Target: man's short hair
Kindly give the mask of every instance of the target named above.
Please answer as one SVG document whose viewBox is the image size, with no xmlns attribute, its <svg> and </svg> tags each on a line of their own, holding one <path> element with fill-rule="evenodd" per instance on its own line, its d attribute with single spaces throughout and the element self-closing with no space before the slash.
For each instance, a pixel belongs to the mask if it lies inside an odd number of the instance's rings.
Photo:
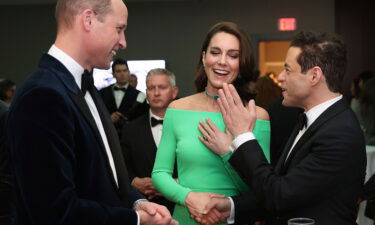
<svg viewBox="0 0 375 225">
<path fill-rule="evenodd" d="M 0 79 L 0 100 L 6 101 L 8 97 L 6 93 L 6 92 L 14 86 L 17 84 L 11 80 L 7 79 Z"/>
<path fill-rule="evenodd" d="M 55 18 L 57 22 L 58 30 L 62 25 L 65 27 L 71 27 L 73 23 L 74 17 L 86 9 L 92 9 L 97 17 L 99 21 L 103 22 L 105 17 L 108 13 L 112 11 L 111 0 L 58 0 L 56 5 L 55 14 Z"/>
<path fill-rule="evenodd" d="M 345 44 L 341 37 L 324 33 L 320 33 L 301 31 L 295 35 L 291 43 L 291 47 L 297 47 L 301 48 L 301 52 L 297 59 L 297 61 L 301 67 L 301 72 L 306 73 L 310 69 L 316 66 L 320 67 L 325 77 L 329 89 L 333 92 L 341 92 L 341 85 L 346 69 L 347 61 Z"/>
<path fill-rule="evenodd" d="M 118 58 L 114 60 L 112 66 L 112 73 L 116 72 L 115 71 L 115 66 L 118 65 L 126 65 L 126 66 L 129 70 L 128 66 L 127 61 L 123 59 L 119 58 Z"/>
<path fill-rule="evenodd" d="M 169 77 L 170 83 L 172 87 L 175 87 L 176 85 L 176 79 L 174 73 L 173 73 L 170 71 L 166 69 L 160 68 L 156 68 L 151 70 L 147 73 L 146 79 L 146 83 L 147 85 L 147 81 L 150 76 L 161 74 L 166 75 Z"/>
</svg>

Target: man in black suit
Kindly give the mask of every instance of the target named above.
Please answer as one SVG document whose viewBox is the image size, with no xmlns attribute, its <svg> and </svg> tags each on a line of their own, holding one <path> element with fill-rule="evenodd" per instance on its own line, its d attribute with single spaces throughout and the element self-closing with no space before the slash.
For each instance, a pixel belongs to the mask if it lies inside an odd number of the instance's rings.
<svg viewBox="0 0 375 225">
<path fill-rule="evenodd" d="M 129 85 L 130 73 L 127 63 L 125 60 L 118 58 L 113 62 L 112 67 L 113 75 L 116 79 L 116 83 L 100 90 L 100 93 L 106 106 L 108 110 L 111 115 L 111 119 L 115 126 L 119 134 L 119 137 L 121 137 L 121 130 L 124 124 L 144 114 L 148 111 L 148 105 L 146 101 L 146 97 L 144 93 L 140 91 Z"/>
<path fill-rule="evenodd" d="M 149 112 L 133 121 L 125 125 L 122 131 L 122 148 L 129 174 L 131 185 L 140 192 L 147 196 L 152 201 L 167 206 L 170 211 L 173 210 L 174 204 L 162 197 L 152 184 L 151 175 L 154 164 L 157 149 L 162 133 L 163 126 L 162 122 L 168 106 L 171 101 L 175 99 L 178 93 L 178 87 L 176 87 L 175 75 L 166 69 L 153 69 L 148 72 L 146 79 L 146 93 L 150 108 Z"/>
<path fill-rule="evenodd" d="M 232 144 L 234 152 L 229 161 L 242 178 L 251 188 L 256 196 L 233 197 L 235 213 L 235 222 L 239 224 L 255 214 L 258 202 L 270 212 L 267 219 L 268 224 L 286 225 L 288 220 L 295 217 L 306 217 L 314 219 L 316 224 L 323 225 L 330 225 L 334 224 L 347 225 L 356 224 L 357 199 L 361 191 L 365 175 L 366 159 L 364 137 L 355 116 L 346 101 L 340 93 L 340 87 L 345 73 L 346 61 L 346 50 L 343 42 L 340 38 L 326 34 L 317 34 L 310 32 L 300 32 L 295 36 L 287 53 L 284 71 L 280 74 L 278 79 L 282 83 L 283 105 L 303 108 L 305 112 L 301 116 L 303 122 L 292 134 L 277 165 L 274 169 L 267 161 L 259 145 L 252 132 L 255 123 L 256 113 L 254 101 L 250 101 L 248 106 L 244 107 L 236 91 L 232 85 L 224 85 L 223 90 L 219 90 L 219 103 L 225 123 L 235 138 Z M 215 199 L 208 208 L 215 206 L 227 212 L 232 207 L 229 199 Z M 216 151 L 220 154 L 227 153 Z"/>
<path fill-rule="evenodd" d="M 126 47 L 124 31 L 127 25 L 128 11 L 122 0 L 58 0 L 56 8 L 56 16 L 58 28 L 56 41 L 47 53 L 43 55 L 37 68 L 18 89 L 10 110 L 7 125 L 7 137 L 9 144 L 14 174 L 14 184 L 16 196 L 16 225 L 46 224 L 74 225 L 135 224 L 176 224 L 165 207 L 149 202 L 140 194 L 130 186 L 127 171 L 122 157 L 120 144 L 109 115 L 93 83 L 93 77 L 91 72 L 93 68 L 108 69 L 115 53 Z"/>
</svg>

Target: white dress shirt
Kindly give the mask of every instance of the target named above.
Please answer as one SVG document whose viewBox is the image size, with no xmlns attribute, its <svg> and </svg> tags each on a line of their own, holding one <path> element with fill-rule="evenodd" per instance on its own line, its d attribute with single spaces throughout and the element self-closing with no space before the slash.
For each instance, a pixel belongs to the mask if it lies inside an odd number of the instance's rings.
<svg viewBox="0 0 375 225">
<path fill-rule="evenodd" d="M 285 161 L 287 160 L 292 150 L 298 141 L 310 126 L 325 110 L 335 103 L 341 99 L 342 99 L 342 95 L 339 95 L 339 96 L 324 102 L 320 104 L 315 106 L 305 113 L 307 118 L 307 126 L 300 130 L 295 139 L 291 148 L 289 151 Z"/>
<path fill-rule="evenodd" d="M 117 109 L 119 109 L 122 101 L 125 96 L 125 92 L 121 90 L 114 90 L 114 87 L 123 88 L 127 89 L 129 85 L 129 83 L 124 84 L 126 85 L 121 86 L 117 83 L 112 86 L 113 96 L 114 94 L 114 96 Z M 136 99 L 137 102 L 142 103 L 145 101 L 146 97 L 146 96 L 143 92 L 139 92 Z"/>
<path fill-rule="evenodd" d="M 158 147 L 159 144 L 161 139 L 162 134 L 163 126 L 162 124 L 157 124 L 157 125 L 153 127 L 151 124 L 151 119 L 152 117 L 158 120 L 163 120 L 163 118 L 161 118 L 152 113 L 151 108 L 150 110 L 149 117 L 149 121 L 152 133 L 156 146 Z"/>
<path fill-rule="evenodd" d="M 119 108 L 123 99 L 125 95 L 125 92 L 121 90 L 114 90 L 114 87 L 123 88 L 127 89 L 129 85 L 127 82 L 124 86 L 121 86 L 117 83 L 112 86 L 113 96 L 114 94 L 115 101 L 117 108 Z"/>
<path fill-rule="evenodd" d="M 75 81 L 79 88 L 81 88 L 81 83 L 82 75 L 84 71 L 84 68 L 72 58 L 60 49 L 54 45 L 48 50 L 48 54 L 52 56 L 62 63 L 74 77 Z M 109 145 L 99 113 L 91 96 L 87 91 L 84 97 L 97 126 L 103 141 L 108 158 L 117 186 L 118 184 L 117 175 L 113 158 Z"/>
</svg>

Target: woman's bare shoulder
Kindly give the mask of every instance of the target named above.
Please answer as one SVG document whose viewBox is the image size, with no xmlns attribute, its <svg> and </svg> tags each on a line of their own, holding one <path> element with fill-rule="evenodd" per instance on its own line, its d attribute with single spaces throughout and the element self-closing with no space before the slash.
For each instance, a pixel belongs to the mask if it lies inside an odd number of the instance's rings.
<svg viewBox="0 0 375 225">
<path fill-rule="evenodd" d="M 192 95 L 175 100 L 170 103 L 168 107 L 171 108 L 177 109 L 190 110 L 197 104 L 198 98 L 198 94 L 193 94 L 195 95 Z"/>
<path fill-rule="evenodd" d="M 269 120 L 269 115 L 267 111 L 263 108 L 258 106 L 256 106 L 257 119 L 265 120 Z"/>
</svg>

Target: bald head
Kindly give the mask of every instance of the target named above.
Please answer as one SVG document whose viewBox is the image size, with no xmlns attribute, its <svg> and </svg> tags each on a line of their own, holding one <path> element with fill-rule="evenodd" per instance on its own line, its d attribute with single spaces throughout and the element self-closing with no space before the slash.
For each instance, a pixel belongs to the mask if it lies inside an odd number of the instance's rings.
<svg viewBox="0 0 375 225">
<path fill-rule="evenodd" d="M 69 28 L 73 25 L 74 17 L 86 9 L 92 9 L 97 16 L 98 20 L 103 20 L 106 15 L 111 12 L 112 8 L 111 4 L 111 0 L 58 0 L 56 5 L 55 16 L 57 22 L 58 30 L 65 28 Z"/>
</svg>

